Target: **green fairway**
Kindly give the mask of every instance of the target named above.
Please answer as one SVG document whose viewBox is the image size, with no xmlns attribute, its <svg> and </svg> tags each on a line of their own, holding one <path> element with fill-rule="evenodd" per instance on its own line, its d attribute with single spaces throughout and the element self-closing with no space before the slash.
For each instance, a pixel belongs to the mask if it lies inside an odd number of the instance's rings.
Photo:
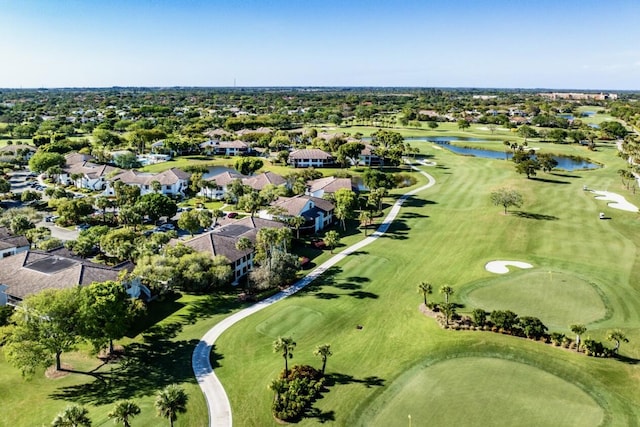
<svg viewBox="0 0 640 427">
<path fill-rule="evenodd" d="M 599 426 L 604 417 L 604 411 L 590 396 L 578 387 L 551 374 L 531 366 L 506 360 L 468 357 L 444 361 L 418 371 L 405 374 L 389 386 L 387 391 L 371 402 L 358 425 L 367 426 L 383 426 L 405 425 L 409 416 L 415 426 L 431 425 L 436 426 L 452 425 L 462 427 L 496 425 L 523 426 Z"/>
<path fill-rule="evenodd" d="M 334 425 L 406 425 L 408 412 L 401 415 L 400 423 L 369 423 L 371 408 L 389 413 L 419 400 L 409 392 L 385 409 L 388 401 L 379 397 L 394 387 L 394 397 L 409 381 L 401 378 L 408 372 L 416 374 L 433 361 L 470 356 L 515 360 L 536 369 L 521 368 L 523 378 L 550 388 L 549 396 L 567 395 L 569 409 L 558 417 L 574 414 L 575 407 L 583 407 L 596 418 L 603 416 L 603 425 L 631 425 L 640 415 L 640 368 L 632 361 L 640 357 L 640 297 L 636 285 L 640 276 L 640 224 L 636 214 L 613 210 L 583 191 L 583 185 L 618 192 L 640 206 L 640 197 L 622 188 L 616 172 L 623 164 L 614 149 L 602 148 L 593 155 L 606 166 L 598 170 L 540 175 L 539 180 L 517 175 L 511 162 L 458 156 L 427 143 L 414 142 L 423 154 L 439 166 L 424 169 L 435 176 L 437 185 L 406 202 L 388 234 L 355 255 L 348 257 L 301 293 L 264 310 L 234 325 L 217 342 L 215 351 L 221 365 L 216 370 L 230 398 L 235 424 L 246 426 L 275 425 L 269 409 L 273 395 L 265 386 L 282 368 L 282 358 L 272 352 L 274 334 L 291 335 L 297 343 L 291 364 L 320 364 L 320 360 L 312 355 L 315 345 L 330 343 L 334 355 L 328 360 L 327 371 L 334 384 L 315 405 L 317 415 L 302 420 L 298 425 L 317 425 L 320 421 L 333 420 Z M 438 289 L 445 283 L 454 287 L 453 301 L 467 304 L 460 312 L 469 313 L 473 308 L 465 295 L 476 296 L 472 289 L 486 283 L 487 300 L 505 298 L 509 308 L 521 315 L 541 317 L 556 331 L 567 333 L 568 322 L 588 321 L 588 336 L 605 342 L 607 329 L 622 328 L 630 339 L 620 350 L 632 363 L 609 359 L 596 359 L 538 342 L 487 332 L 465 332 L 444 330 L 416 309 L 422 298 L 415 290 L 420 281 L 429 281 L 435 286 L 431 300 L 443 301 Z M 509 185 L 521 192 L 526 203 L 520 208 L 512 208 L 506 217 L 500 207 L 492 206 L 488 196 L 493 189 Z M 537 269 L 516 271 L 500 277 L 483 269 L 486 262 L 498 259 L 530 261 Z M 540 404 L 540 392 L 530 387 L 520 387 L 515 406 L 519 408 Z M 521 417 L 505 409 L 507 417 L 495 416 L 502 425 L 520 425 Z M 495 402 L 506 395 L 494 388 L 485 389 L 485 399 Z M 576 425 L 571 418 L 546 418 L 548 425 Z M 543 279 L 550 280 L 548 271 L 554 271 L 553 283 L 566 286 L 546 290 Z M 520 277 L 539 282 L 528 289 L 516 281 Z M 614 219 L 600 222 L 596 214 L 604 209 Z M 531 301 L 538 295 L 547 294 L 558 301 Z M 444 419 L 429 425 L 457 425 Z M 540 417 L 554 417 L 553 412 L 541 411 Z M 502 295 L 509 282 L 512 286 L 510 295 Z M 430 400 L 423 403 L 427 412 Z"/>
<path fill-rule="evenodd" d="M 549 327 L 555 330 L 568 330 L 569 325 L 575 323 L 587 324 L 602 319 L 606 314 L 605 304 L 598 292 L 595 285 L 575 275 L 559 272 L 535 270 L 535 271 L 519 271 L 494 278 L 486 279 L 464 288 L 460 295 L 460 299 L 470 307 L 482 308 L 488 311 L 497 310 L 511 310 L 521 316 L 525 315 L 538 317 Z"/>
</svg>

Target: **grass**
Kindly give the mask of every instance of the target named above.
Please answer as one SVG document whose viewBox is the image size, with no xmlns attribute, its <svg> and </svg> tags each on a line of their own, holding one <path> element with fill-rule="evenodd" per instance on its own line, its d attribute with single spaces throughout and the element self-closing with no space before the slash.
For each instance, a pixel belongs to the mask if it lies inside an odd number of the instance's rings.
<svg viewBox="0 0 640 427">
<path fill-rule="evenodd" d="M 497 310 L 511 310 L 521 316 L 532 315 L 540 318 L 547 326 L 556 330 L 564 330 L 568 334 L 568 325 L 576 323 L 588 324 L 605 318 L 607 314 L 605 303 L 598 291 L 597 285 L 590 283 L 583 278 L 573 274 L 536 269 L 532 271 L 521 271 L 494 278 L 486 279 L 479 282 L 465 287 L 459 296 L 459 300 L 472 307 L 480 307 L 488 311 Z"/>
<path fill-rule="evenodd" d="M 459 156 L 421 143 L 422 154 L 439 163 L 428 171 L 436 177 L 437 185 L 407 202 L 388 235 L 342 262 L 301 293 L 245 319 L 226 332 L 216 344 L 216 354 L 223 358 L 217 372 L 229 395 L 236 424 L 246 426 L 274 425 L 269 406 L 272 396 L 266 385 L 283 368 L 281 358 L 270 350 L 275 334 L 292 335 L 297 344 L 292 363 L 320 365 L 312 353 L 316 345 L 330 343 L 334 352 L 326 367 L 335 384 L 315 405 L 317 413 L 299 423 L 308 426 L 332 419 L 335 425 L 367 424 L 371 407 L 384 410 L 387 400 L 376 400 L 393 387 L 403 388 L 405 373 L 439 360 L 470 355 L 515 360 L 543 371 L 522 374 L 526 377 L 545 377 L 544 371 L 555 376 L 558 382 L 546 379 L 574 396 L 569 401 L 580 402 L 579 393 L 563 382 L 570 382 L 597 401 L 605 414 L 605 425 L 629 425 L 640 416 L 640 399 L 635 391 L 640 384 L 638 365 L 611 359 L 595 359 L 529 340 L 483 332 L 457 332 L 443 330 L 416 310 L 421 298 L 415 287 L 424 279 L 439 287 L 447 282 L 457 290 L 453 300 L 483 279 L 489 283 L 497 278 L 483 269 L 487 261 L 498 259 L 526 260 L 544 272 L 553 271 L 575 281 L 579 289 L 559 295 L 565 302 L 576 293 L 598 301 L 585 287 L 585 281 L 595 284 L 610 315 L 584 313 L 586 303 L 569 308 L 568 315 L 577 314 L 590 321 L 587 335 L 603 341 L 608 329 L 621 327 L 631 339 L 621 350 L 623 357 L 634 360 L 640 357 L 640 297 L 637 290 L 640 221 L 635 214 L 609 209 L 582 190 L 582 185 L 619 192 L 640 206 L 640 199 L 622 188 L 615 171 L 624 164 L 611 149 L 595 153 L 608 166 L 601 169 L 540 176 L 554 181 L 530 180 L 515 174 L 512 163 Z M 524 195 L 525 204 L 517 214 L 504 215 L 488 201 L 491 189 L 511 185 Z M 540 393 L 525 393 L 518 404 L 536 408 Z M 552 308 L 523 303 L 519 307 L 532 307 L 526 314 L 541 317 Z M 522 419 L 510 412 L 509 418 L 499 418 L 503 424 L 519 424 Z M 610 221 L 598 221 L 596 213 L 604 209 L 614 218 Z M 479 368 L 474 380 L 480 383 L 491 379 Z M 457 411 L 442 405 L 443 421 Z M 558 331 L 567 332 L 565 319 L 557 319 Z M 486 389 L 487 398 L 494 396 L 494 391 Z M 407 412 L 398 417 L 406 423 Z M 469 303 L 461 312 L 474 309 Z M 442 300 L 438 292 L 431 299 Z M 414 395 L 412 401 L 425 401 Z"/>
<path fill-rule="evenodd" d="M 440 362 L 399 378 L 366 409 L 360 425 L 401 425 L 409 415 L 415 425 L 438 425 L 477 426 L 494 425 L 497 420 L 519 420 L 518 426 L 568 425 L 599 426 L 604 417 L 604 411 L 592 397 L 578 387 L 549 373 L 526 364 L 494 358 L 464 357 Z M 532 395 L 531 390 L 546 391 Z"/>
<path fill-rule="evenodd" d="M 176 426 L 194 426 L 205 425 L 207 421 L 207 409 L 205 400 L 195 380 L 191 367 L 191 354 L 200 337 L 217 322 L 241 306 L 233 295 L 221 297 L 183 295 L 178 299 L 165 301 L 154 306 L 152 317 L 137 326 L 143 332 L 131 338 L 126 338 L 116 343 L 125 345 L 126 363 L 116 363 L 102 366 L 97 358 L 89 356 L 85 347 L 82 352 L 62 354 L 62 362 L 72 365 L 75 370 L 90 372 L 104 380 L 89 375 L 73 374 L 54 380 L 46 379 L 41 370 L 30 380 L 24 380 L 16 369 L 8 365 L 2 354 L 0 358 L 0 392 L 3 397 L 0 404 L 3 414 L 0 420 L 0 426 L 21 426 L 48 425 L 59 411 L 72 402 L 84 405 L 88 408 L 94 426 L 109 426 L 114 424 L 107 416 L 115 401 L 122 399 L 132 399 L 141 407 L 142 413 L 133 420 L 135 426 L 156 426 L 164 423 L 156 414 L 153 404 L 156 392 L 168 384 L 178 383 L 185 388 L 189 396 L 187 412 L 179 416 Z"/>
</svg>

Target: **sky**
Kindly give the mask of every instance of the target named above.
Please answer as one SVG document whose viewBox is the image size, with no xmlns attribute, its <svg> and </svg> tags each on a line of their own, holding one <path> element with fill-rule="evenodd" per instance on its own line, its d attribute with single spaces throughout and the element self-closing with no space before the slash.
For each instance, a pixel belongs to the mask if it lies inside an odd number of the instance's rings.
<svg viewBox="0 0 640 427">
<path fill-rule="evenodd" d="M 287 0 L 0 0 L 0 88 L 56 87 L 167 86 L 391 86 L 640 90 L 640 0 L 395 0 Z"/>
</svg>

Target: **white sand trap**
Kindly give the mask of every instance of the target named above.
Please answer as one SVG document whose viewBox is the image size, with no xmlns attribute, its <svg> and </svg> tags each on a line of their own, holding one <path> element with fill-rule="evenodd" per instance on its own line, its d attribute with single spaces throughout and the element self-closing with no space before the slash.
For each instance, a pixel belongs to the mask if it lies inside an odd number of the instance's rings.
<svg viewBox="0 0 640 427">
<path fill-rule="evenodd" d="M 524 269 L 532 268 L 533 266 L 528 263 L 516 261 L 506 261 L 498 260 L 489 262 L 485 265 L 485 269 L 490 272 L 498 274 L 505 274 L 509 272 L 508 266 L 512 266 Z"/>
<path fill-rule="evenodd" d="M 437 145 L 432 145 L 432 148 L 440 150 L 442 150 L 442 147 L 436 146 Z"/>
<path fill-rule="evenodd" d="M 597 191 L 593 190 L 592 192 L 596 195 L 595 199 L 611 202 L 607 205 L 612 208 L 623 210 L 631 212 L 639 212 L 639 208 L 627 201 L 624 197 L 618 194 L 606 191 Z"/>
</svg>

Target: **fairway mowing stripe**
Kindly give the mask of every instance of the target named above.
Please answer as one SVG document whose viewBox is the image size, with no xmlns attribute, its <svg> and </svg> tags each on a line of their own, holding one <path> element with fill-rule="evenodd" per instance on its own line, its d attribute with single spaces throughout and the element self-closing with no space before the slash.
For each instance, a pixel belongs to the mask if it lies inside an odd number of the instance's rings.
<svg viewBox="0 0 640 427">
<path fill-rule="evenodd" d="M 385 233 L 398 214 L 403 203 L 410 197 L 435 185 L 436 181 L 432 176 L 410 164 L 412 169 L 416 170 L 428 179 L 428 183 L 404 194 L 396 201 L 390 211 L 376 231 L 369 236 L 332 257 L 290 287 L 269 298 L 258 302 L 224 319 L 208 331 L 199 342 L 192 355 L 192 368 L 198 383 L 205 396 L 209 414 L 209 427 L 232 427 L 232 417 L 230 403 L 223 386 L 211 367 L 210 360 L 211 349 L 217 339 L 229 328 L 241 320 L 297 292 L 302 289 L 330 268 L 348 256 L 375 241 Z"/>
</svg>

